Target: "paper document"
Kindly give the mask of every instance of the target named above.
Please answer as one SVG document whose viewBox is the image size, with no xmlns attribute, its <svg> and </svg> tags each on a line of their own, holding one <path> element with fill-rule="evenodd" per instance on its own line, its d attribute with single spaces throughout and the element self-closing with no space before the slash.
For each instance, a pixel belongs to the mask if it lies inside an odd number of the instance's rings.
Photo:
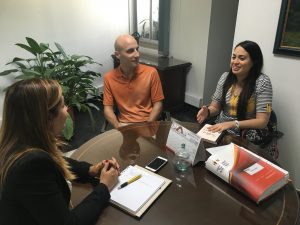
<svg viewBox="0 0 300 225">
<path fill-rule="evenodd" d="M 189 154 L 189 159 L 188 161 L 193 165 L 194 165 L 200 161 L 205 161 L 206 156 L 204 146 L 202 141 L 201 143 L 201 137 L 197 136 L 197 135 L 181 125 L 173 121 L 168 135 L 166 146 L 175 153 L 181 149 L 182 144 L 185 144 L 185 148 L 186 150 Z"/>
<path fill-rule="evenodd" d="M 164 184 L 165 180 L 144 170 L 137 168 L 139 167 L 128 166 L 125 170 L 124 169 L 119 177 L 118 183 L 111 192 L 111 202 L 120 207 L 128 211 L 133 214 L 137 214 L 136 213 Z M 135 181 L 120 189 L 117 188 L 125 182 L 138 175 L 141 174 L 141 178 Z"/>
</svg>

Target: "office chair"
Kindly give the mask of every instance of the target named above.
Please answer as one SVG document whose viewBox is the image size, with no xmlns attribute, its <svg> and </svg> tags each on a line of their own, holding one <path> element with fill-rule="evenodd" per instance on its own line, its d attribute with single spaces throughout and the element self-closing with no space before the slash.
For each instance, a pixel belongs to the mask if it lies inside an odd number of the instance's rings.
<svg viewBox="0 0 300 225">
<path fill-rule="evenodd" d="M 284 134 L 284 133 L 278 130 L 277 127 L 277 118 L 276 114 L 274 110 L 272 110 L 271 113 L 269 121 L 268 126 L 270 133 L 266 138 L 266 141 L 259 146 L 264 149 L 270 154 L 273 159 L 277 160 L 279 156 L 278 139 L 280 139 Z"/>
<path fill-rule="evenodd" d="M 280 139 L 284 134 L 280 131 L 277 128 L 277 118 L 276 114 L 274 110 L 272 110 L 271 113 L 268 124 L 267 125 L 267 129 L 251 129 L 247 130 L 247 129 L 243 130 L 241 133 L 242 138 L 248 139 L 246 135 L 253 135 L 257 135 L 261 137 L 263 138 L 261 139 L 257 139 L 257 141 L 255 137 L 254 141 L 250 141 L 254 144 L 265 150 L 274 160 L 277 160 L 279 156 L 278 139 Z M 250 131 L 250 133 L 247 132 Z"/>
</svg>

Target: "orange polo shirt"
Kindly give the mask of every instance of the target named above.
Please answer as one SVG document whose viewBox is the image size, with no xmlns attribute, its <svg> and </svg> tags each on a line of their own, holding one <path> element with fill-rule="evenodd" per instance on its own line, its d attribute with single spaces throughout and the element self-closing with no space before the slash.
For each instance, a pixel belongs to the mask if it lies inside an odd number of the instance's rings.
<svg viewBox="0 0 300 225">
<path fill-rule="evenodd" d="M 139 64 L 136 69 L 136 75 L 131 79 L 129 79 L 124 75 L 119 67 L 108 72 L 104 77 L 104 96 L 103 105 L 111 106 L 116 104 L 120 113 L 118 117 L 120 122 L 142 122 L 147 121 L 151 112 L 153 107 L 153 103 L 160 101 L 164 99 L 163 91 L 158 72 L 155 68 L 141 64 Z"/>
</svg>

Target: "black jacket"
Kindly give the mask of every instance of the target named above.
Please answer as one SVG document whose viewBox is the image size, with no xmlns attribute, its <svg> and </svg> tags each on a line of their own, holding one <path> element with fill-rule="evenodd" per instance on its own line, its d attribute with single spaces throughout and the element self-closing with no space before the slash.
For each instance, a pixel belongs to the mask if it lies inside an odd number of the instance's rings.
<svg viewBox="0 0 300 225">
<path fill-rule="evenodd" d="M 26 154 L 21 158 L 16 161 L 9 171 L 0 197 L 0 225 L 60 225 L 67 224 L 90 225 L 95 224 L 101 212 L 107 204 L 110 197 L 107 187 L 103 184 L 97 184 L 92 193 L 85 198 L 81 203 L 71 210 L 69 209 L 70 195 L 70 190 L 67 183 L 57 165 L 47 153 L 42 151 L 33 151 Z M 77 181 L 81 182 L 94 181 L 88 174 L 90 164 L 83 162 L 79 162 L 71 159 L 67 159 L 71 166 L 72 170 L 78 177 Z"/>
</svg>

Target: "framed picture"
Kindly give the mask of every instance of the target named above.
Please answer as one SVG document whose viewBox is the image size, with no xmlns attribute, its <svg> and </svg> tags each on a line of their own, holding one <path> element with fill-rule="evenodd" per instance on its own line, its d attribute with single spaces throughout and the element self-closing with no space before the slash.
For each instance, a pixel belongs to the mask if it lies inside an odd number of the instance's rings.
<svg viewBox="0 0 300 225">
<path fill-rule="evenodd" d="M 282 0 L 280 15 L 278 23 L 277 32 L 273 52 L 275 54 L 280 54 L 300 57 L 300 0 Z"/>
</svg>

